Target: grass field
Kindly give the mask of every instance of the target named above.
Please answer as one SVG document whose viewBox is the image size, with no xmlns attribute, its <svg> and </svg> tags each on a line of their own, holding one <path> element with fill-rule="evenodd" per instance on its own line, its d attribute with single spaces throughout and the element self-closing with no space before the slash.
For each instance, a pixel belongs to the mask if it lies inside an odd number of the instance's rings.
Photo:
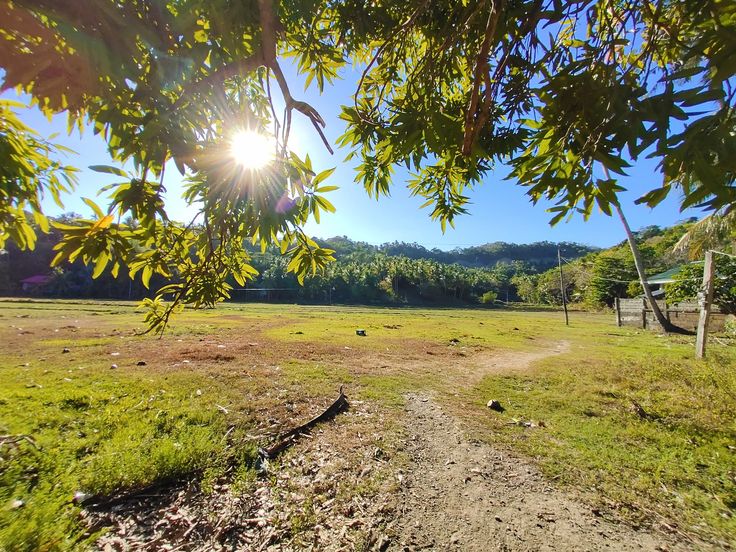
<svg viewBox="0 0 736 552">
<path fill-rule="evenodd" d="M 329 403 L 343 383 L 350 398 L 368 403 L 391 419 L 400 420 L 405 392 L 427 391 L 464 421 L 467 433 L 536 458 L 550 480 L 581 490 L 588 497 L 639 523 L 664 522 L 682 532 L 736 544 L 736 348 L 725 341 L 711 342 L 707 361 L 694 361 L 692 339 L 616 327 L 610 315 L 572 313 L 570 327 L 563 326 L 559 313 L 486 310 L 224 305 L 215 310 L 185 312 L 162 339 L 134 335 L 142 320 L 131 303 L 2 300 L 0 304 L 0 436 L 0 550 L 61 550 L 83 548 L 99 535 L 79 522 L 79 507 L 71 502 L 75 493 L 110 494 L 184 476 L 198 478 L 204 489 L 226 476 L 246 492 L 253 477 L 257 447 L 272 434 L 314 414 L 316 405 Z M 539 359 L 518 370 L 494 370 L 494 358 L 523 353 Z M 383 424 L 376 429 L 388 439 L 401 431 L 399 425 Z M 507 407 L 502 414 L 491 413 L 484 405 L 492 397 Z M 366 329 L 367 337 L 356 336 L 356 328 Z"/>
</svg>

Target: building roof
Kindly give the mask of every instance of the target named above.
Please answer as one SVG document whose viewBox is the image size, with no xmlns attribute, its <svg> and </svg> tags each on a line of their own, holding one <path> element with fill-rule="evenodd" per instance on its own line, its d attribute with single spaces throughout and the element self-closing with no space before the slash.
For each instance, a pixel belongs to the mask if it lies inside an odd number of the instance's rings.
<svg viewBox="0 0 736 552">
<path fill-rule="evenodd" d="M 651 285 L 660 285 L 675 282 L 675 276 L 682 270 L 682 265 L 680 265 L 664 272 L 652 276 L 647 278 L 647 282 Z"/>
</svg>

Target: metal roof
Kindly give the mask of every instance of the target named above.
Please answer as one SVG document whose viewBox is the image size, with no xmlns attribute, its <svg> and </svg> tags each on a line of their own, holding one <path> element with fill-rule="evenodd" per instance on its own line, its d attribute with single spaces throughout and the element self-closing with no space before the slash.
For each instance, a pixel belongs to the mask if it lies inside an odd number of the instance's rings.
<svg viewBox="0 0 736 552">
<path fill-rule="evenodd" d="M 652 276 L 647 278 L 647 282 L 651 285 L 658 285 L 670 283 L 675 282 L 674 277 L 682 270 L 682 265 L 680 265 L 664 272 Z"/>
</svg>

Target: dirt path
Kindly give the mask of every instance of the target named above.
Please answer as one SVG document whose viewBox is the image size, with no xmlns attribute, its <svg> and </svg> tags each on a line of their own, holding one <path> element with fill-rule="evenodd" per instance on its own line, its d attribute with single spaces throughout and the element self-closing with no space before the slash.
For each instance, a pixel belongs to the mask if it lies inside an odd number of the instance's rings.
<svg viewBox="0 0 736 552">
<path fill-rule="evenodd" d="M 550 343 L 543 350 L 529 351 L 509 351 L 503 352 L 493 351 L 479 355 L 473 362 L 475 369 L 468 372 L 470 382 L 474 384 L 481 380 L 483 377 L 492 373 L 511 372 L 517 372 L 529 369 L 534 362 L 553 356 L 563 354 L 569 351 L 570 347 L 570 342 L 565 340 Z"/>
<path fill-rule="evenodd" d="M 443 411 L 428 395 L 409 395 L 406 410 L 409 438 L 407 449 L 411 462 L 409 473 L 404 475 L 402 495 L 397 513 L 401 516 L 393 530 L 389 550 L 537 551 L 550 550 L 584 551 L 613 550 L 658 550 L 663 551 L 692 550 L 692 546 L 674 544 L 661 535 L 637 531 L 623 524 L 610 522 L 598 516 L 588 507 L 549 485 L 530 462 L 480 443 L 468 441 L 454 419 Z"/>
</svg>

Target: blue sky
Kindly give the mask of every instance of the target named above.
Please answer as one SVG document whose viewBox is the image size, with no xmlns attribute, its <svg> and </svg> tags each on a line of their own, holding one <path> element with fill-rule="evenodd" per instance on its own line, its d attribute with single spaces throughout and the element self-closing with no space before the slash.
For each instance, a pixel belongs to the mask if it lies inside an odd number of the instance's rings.
<svg viewBox="0 0 736 552">
<path fill-rule="evenodd" d="M 450 228 L 443 234 L 438 223 L 429 218 L 430 209 L 420 209 L 423 199 L 410 196 L 405 186 L 408 172 L 397 170 L 391 196 L 377 201 L 368 197 L 361 185 L 354 183 L 354 162 L 344 162 L 347 151 L 338 150 L 331 156 L 310 124 L 295 112 L 290 145 L 299 154 L 309 153 L 316 170 L 337 167 L 329 183 L 341 187 L 327 196 L 337 209 L 336 214 L 324 214 L 320 224 L 310 223 L 306 230 L 312 235 L 324 238 L 339 235 L 375 244 L 393 241 L 415 242 L 431 248 L 447 249 L 496 241 L 523 243 L 545 240 L 554 241 L 573 241 L 605 248 L 626 238 L 619 220 L 597 212 L 586 222 L 579 215 L 552 228 L 547 224 L 551 216 L 545 210 L 550 204 L 532 205 L 522 187 L 504 179 L 509 170 L 501 165 L 478 187 L 470 192 L 469 214 L 456 219 L 455 229 Z M 89 215 L 89 208 L 82 202 L 81 197 L 89 197 L 104 205 L 104 199 L 96 196 L 98 188 L 116 179 L 88 170 L 88 165 L 111 164 L 104 141 L 88 129 L 80 136 L 77 131 L 69 137 L 66 133 L 66 116 L 58 116 L 50 123 L 38 112 L 24 110 L 23 120 L 43 135 L 60 133 L 54 140 L 75 150 L 77 155 L 68 157 L 68 163 L 81 169 L 79 186 L 71 196 L 65 199 L 65 209 L 59 209 L 51 200 L 44 203 L 47 214 L 54 215 L 67 210 Z M 654 209 L 633 204 L 635 199 L 662 182 L 654 161 L 641 159 L 620 182 L 628 191 L 621 195 L 621 203 L 633 229 L 654 224 L 666 227 L 690 216 L 700 216 L 698 211 L 679 212 L 676 193 Z M 338 117 L 341 105 L 351 103 L 357 77 L 352 71 L 346 72 L 345 79 L 327 87 L 321 97 L 314 86 L 302 93 L 304 79 L 291 68 L 285 68 L 293 96 L 309 102 L 320 112 L 327 124 L 326 135 L 333 145 L 345 127 Z M 170 217 L 187 221 L 196 210 L 181 200 L 180 174 L 173 167 L 166 172 L 167 206 Z"/>
</svg>

